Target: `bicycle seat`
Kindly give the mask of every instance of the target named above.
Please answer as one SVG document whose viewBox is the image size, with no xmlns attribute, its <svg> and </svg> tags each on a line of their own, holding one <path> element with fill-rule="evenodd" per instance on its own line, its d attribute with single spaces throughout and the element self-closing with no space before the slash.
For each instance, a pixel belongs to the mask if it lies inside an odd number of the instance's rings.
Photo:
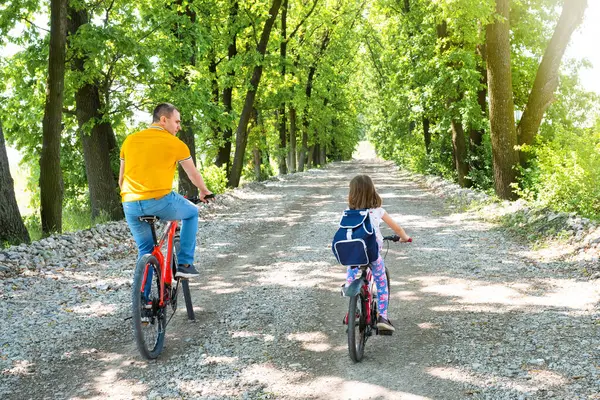
<svg viewBox="0 0 600 400">
<path fill-rule="evenodd" d="M 158 221 L 159 221 L 159 217 L 151 215 L 144 215 L 146 216 L 142 216 L 138 217 L 139 220 L 143 222 L 148 222 L 146 223 L 152 224 Z"/>
</svg>

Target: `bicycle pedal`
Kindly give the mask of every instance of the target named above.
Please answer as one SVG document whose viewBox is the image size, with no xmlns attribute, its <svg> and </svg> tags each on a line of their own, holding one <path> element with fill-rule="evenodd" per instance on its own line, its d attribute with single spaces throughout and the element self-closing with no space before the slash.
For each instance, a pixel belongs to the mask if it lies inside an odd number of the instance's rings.
<svg viewBox="0 0 600 400">
<path fill-rule="evenodd" d="M 378 329 L 378 335 L 385 336 L 391 336 L 393 335 L 393 331 L 389 330 Z"/>
</svg>

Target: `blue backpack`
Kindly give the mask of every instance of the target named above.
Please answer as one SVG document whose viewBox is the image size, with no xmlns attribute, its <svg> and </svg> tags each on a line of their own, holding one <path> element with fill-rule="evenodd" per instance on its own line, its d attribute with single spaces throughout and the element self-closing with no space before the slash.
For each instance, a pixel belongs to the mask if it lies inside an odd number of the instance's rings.
<svg viewBox="0 0 600 400">
<path fill-rule="evenodd" d="M 356 266 L 365 265 L 370 263 L 376 261 L 379 255 L 379 247 L 376 238 L 375 230 L 372 226 L 369 216 L 369 209 L 360 209 L 356 210 L 348 209 L 344 212 L 339 224 L 339 228 L 334 237 L 332 243 L 332 250 L 339 263 L 345 266 Z"/>
</svg>

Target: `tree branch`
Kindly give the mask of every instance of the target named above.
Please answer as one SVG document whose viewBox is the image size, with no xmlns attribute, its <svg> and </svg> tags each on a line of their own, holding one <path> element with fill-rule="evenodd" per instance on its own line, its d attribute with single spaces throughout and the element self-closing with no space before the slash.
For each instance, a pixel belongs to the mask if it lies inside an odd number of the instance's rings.
<svg viewBox="0 0 600 400">
<path fill-rule="evenodd" d="M 22 17 L 22 21 L 23 20 L 34 27 L 40 30 L 50 33 L 50 30 L 45 28 L 43 28 L 30 21 L 28 18 L 24 17 Z"/>
<path fill-rule="evenodd" d="M 244 9 L 245 12 L 249 18 L 250 19 L 253 32 L 253 37 L 257 48 L 259 46 L 259 42 L 257 38 L 257 34 L 256 27 L 254 23 L 254 19 L 252 17 L 249 13 L 247 9 Z"/>
<path fill-rule="evenodd" d="M 295 35 L 299 29 L 313 12 L 315 9 L 318 2 L 318 0 L 315 0 L 311 9 L 300 22 L 292 32 L 285 40 L 287 42 L 295 36 Z"/>
</svg>

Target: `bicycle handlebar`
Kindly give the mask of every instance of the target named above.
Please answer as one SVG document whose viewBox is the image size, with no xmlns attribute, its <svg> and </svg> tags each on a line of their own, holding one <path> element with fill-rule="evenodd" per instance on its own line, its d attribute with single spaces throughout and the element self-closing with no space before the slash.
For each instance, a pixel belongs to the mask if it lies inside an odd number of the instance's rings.
<svg viewBox="0 0 600 400">
<path fill-rule="evenodd" d="M 383 240 L 386 241 L 391 241 L 396 242 L 400 241 L 400 237 L 397 235 L 389 235 L 391 236 L 387 236 L 383 237 Z M 408 243 L 412 242 L 412 238 L 409 238 L 408 240 L 403 243 Z"/>
<path fill-rule="evenodd" d="M 195 204 L 197 204 L 202 203 L 202 202 L 199 196 L 194 196 L 190 197 L 186 197 L 187 200 Z M 210 200 L 215 198 L 215 194 L 213 193 L 210 194 L 205 196 L 204 199 L 206 200 Z"/>
</svg>

